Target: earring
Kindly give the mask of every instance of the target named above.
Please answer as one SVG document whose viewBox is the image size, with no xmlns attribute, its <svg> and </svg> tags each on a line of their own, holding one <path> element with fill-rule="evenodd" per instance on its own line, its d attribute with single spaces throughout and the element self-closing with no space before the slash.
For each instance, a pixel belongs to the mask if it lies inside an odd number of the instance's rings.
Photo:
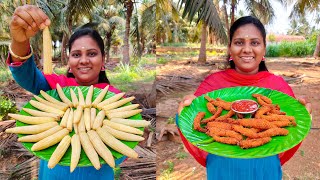
<svg viewBox="0 0 320 180">
<path fill-rule="evenodd" d="M 101 66 L 101 71 L 105 71 L 105 66 L 103 66 L 105 65 Z"/>
<path fill-rule="evenodd" d="M 231 57 L 230 56 L 229 61 L 233 61 L 233 58 Z"/>
<path fill-rule="evenodd" d="M 265 61 L 265 56 L 263 56 L 262 61 Z"/>
<path fill-rule="evenodd" d="M 69 68 L 68 73 L 72 73 L 71 68 Z"/>
</svg>

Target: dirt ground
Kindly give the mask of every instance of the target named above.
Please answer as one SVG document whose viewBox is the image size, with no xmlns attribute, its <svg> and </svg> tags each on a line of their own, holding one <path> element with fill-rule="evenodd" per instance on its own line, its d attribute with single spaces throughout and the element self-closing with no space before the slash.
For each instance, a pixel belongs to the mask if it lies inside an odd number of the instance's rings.
<svg viewBox="0 0 320 180">
<path fill-rule="evenodd" d="M 185 95 L 192 94 L 200 83 L 205 77 L 213 72 L 218 71 L 222 66 L 222 60 L 210 59 L 207 65 L 198 65 L 187 60 L 171 61 L 165 64 L 157 66 L 157 77 L 176 76 L 190 77 L 187 82 L 191 85 L 183 91 L 174 91 L 165 95 L 160 93 L 157 94 L 157 127 L 156 131 L 158 135 L 166 129 L 168 133 L 164 135 L 162 139 L 156 144 L 157 154 L 157 179 L 161 180 L 168 179 L 206 179 L 206 175 L 205 168 L 198 164 L 184 149 L 179 137 L 171 135 L 175 130 L 175 124 L 165 125 L 172 120 L 175 116 L 177 110 L 178 104 Z M 283 179 L 320 179 L 320 156 L 318 156 L 320 149 L 319 137 L 320 135 L 320 108 L 319 104 L 320 96 L 320 64 L 319 60 L 308 58 L 268 58 L 267 63 L 268 70 L 277 75 L 280 75 L 287 79 L 296 96 L 305 96 L 311 102 L 313 107 L 312 116 L 313 120 L 311 129 L 307 137 L 303 142 L 300 148 L 291 160 L 286 163 L 283 167 Z M 196 59 L 191 60 L 196 62 Z"/>
</svg>

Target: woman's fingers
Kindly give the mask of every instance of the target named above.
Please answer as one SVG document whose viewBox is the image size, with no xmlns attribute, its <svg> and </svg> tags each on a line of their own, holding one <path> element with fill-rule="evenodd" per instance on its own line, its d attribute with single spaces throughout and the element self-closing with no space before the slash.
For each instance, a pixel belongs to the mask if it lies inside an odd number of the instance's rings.
<svg viewBox="0 0 320 180">
<path fill-rule="evenodd" d="M 186 95 L 180 103 L 178 108 L 178 112 L 179 116 L 182 110 L 185 106 L 189 106 L 192 102 L 194 98 L 195 100 L 196 96 L 192 95 L 187 95 L 187 97 Z"/>
<path fill-rule="evenodd" d="M 312 106 L 307 97 L 305 96 L 300 96 L 298 97 L 297 98 L 297 99 L 300 103 L 306 107 L 307 110 L 311 115 L 312 111 Z"/>
<path fill-rule="evenodd" d="M 44 29 L 45 27 L 50 25 L 51 23 L 48 17 L 41 9 L 36 6 L 30 5 L 26 5 L 18 7 L 17 7 L 12 17 L 12 20 L 10 26 L 10 31 L 12 38 L 16 40 L 18 42 L 23 42 L 34 36 L 40 29 Z"/>
<path fill-rule="evenodd" d="M 312 107 L 311 103 L 307 103 L 305 106 L 307 110 L 311 115 L 312 112 Z"/>
</svg>

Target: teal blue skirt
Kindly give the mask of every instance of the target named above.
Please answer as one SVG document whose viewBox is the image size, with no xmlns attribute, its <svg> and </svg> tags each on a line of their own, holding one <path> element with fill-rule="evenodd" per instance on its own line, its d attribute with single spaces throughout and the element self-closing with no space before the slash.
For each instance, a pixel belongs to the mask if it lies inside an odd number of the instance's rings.
<svg viewBox="0 0 320 180">
<path fill-rule="evenodd" d="M 207 163 L 206 167 L 207 173 L 207 179 L 210 180 L 282 180 L 282 171 L 280 161 L 277 155 L 261 158 L 248 159 L 228 158 L 211 154 L 207 155 Z"/>
<path fill-rule="evenodd" d="M 50 169 L 46 166 L 48 165 L 48 161 L 40 160 L 39 175 L 38 179 L 41 180 L 114 180 L 114 172 L 112 168 L 107 164 L 103 164 L 99 170 L 96 170 L 93 166 L 85 167 L 77 167 L 71 174 L 70 172 L 70 168 L 71 167 L 67 166 L 56 165 L 53 169 Z M 126 158 L 125 156 L 121 158 L 116 160 L 116 165 L 117 165 L 123 162 Z"/>
</svg>

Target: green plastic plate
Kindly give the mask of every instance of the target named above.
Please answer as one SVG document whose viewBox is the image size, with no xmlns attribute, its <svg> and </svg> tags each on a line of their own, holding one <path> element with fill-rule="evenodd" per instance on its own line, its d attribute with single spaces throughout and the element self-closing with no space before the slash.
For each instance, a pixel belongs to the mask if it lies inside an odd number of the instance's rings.
<svg viewBox="0 0 320 180">
<path fill-rule="evenodd" d="M 22 143 L 24 147 L 30 151 L 31 153 L 40 158 L 48 161 L 56 148 L 58 144 L 55 145 L 43 150 L 34 152 L 30 150 L 34 143 Z M 92 166 L 91 162 L 90 161 L 86 155 L 83 149 L 82 148 L 81 153 L 80 159 L 78 165 L 79 166 L 81 167 L 86 166 Z M 61 160 L 58 164 L 66 166 L 70 166 L 71 150 L 71 145 Z M 77 96 L 78 96 L 77 89 L 77 87 L 71 86 L 69 87 L 64 87 L 63 90 L 66 96 L 71 100 L 70 89 L 73 89 Z M 46 93 L 60 101 L 61 101 L 58 94 L 56 90 L 50 90 Z M 120 153 L 108 147 L 109 149 L 112 153 L 116 160 L 124 156 Z M 132 148 L 134 148 L 138 143 L 139 142 L 135 142 L 125 141 L 121 140 L 123 143 Z M 88 91 L 89 87 L 85 86 L 79 86 L 85 98 Z M 93 100 L 98 96 L 101 91 L 102 90 L 98 88 L 94 88 Z M 113 93 L 108 91 L 108 92 L 104 98 L 104 99 L 108 99 L 110 97 L 116 95 Z M 142 119 L 141 114 L 137 114 L 137 115 L 131 117 L 128 119 Z M 24 106 L 24 108 L 35 109 L 29 102 Z M 17 126 L 23 126 L 28 125 L 17 120 L 16 125 Z M 24 115 L 28 115 L 30 116 L 31 115 L 22 110 L 21 109 L 20 114 Z M 105 164 L 105 162 L 100 156 L 100 162 L 101 164 Z M 68 134 L 71 136 L 74 134 L 74 130 Z M 128 103 L 123 106 L 131 105 L 130 104 L 132 103 Z M 25 136 L 20 134 L 18 136 L 20 137 Z M 143 130 L 143 127 L 138 129 Z M 38 96 L 42 97 L 41 94 Z M 35 98 L 32 99 L 35 100 Z M 76 109 L 75 107 L 74 110 Z M 98 109 L 97 112 L 98 114 Z"/>
<path fill-rule="evenodd" d="M 201 149 L 209 153 L 221 156 L 235 158 L 257 158 L 275 155 L 290 149 L 301 142 L 307 135 L 311 126 L 311 117 L 306 108 L 295 99 L 281 92 L 265 88 L 251 87 L 234 87 L 232 88 L 225 88 L 210 92 L 194 99 L 191 105 L 183 109 L 179 117 L 178 124 L 183 134 L 187 139 L 187 140 Z M 289 115 L 295 117 L 297 123 L 297 127 L 286 127 L 289 131 L 288 136 L 280 136 L 272 137 L 271 141 L 265 145 L 249 149 L 242 149 L 238 146 L 230 145 L 214 142 L 207 144 L 201 144 L 197 143 L 212 138 L 204 133 L 193 130 L 193 120 L 199 111 L 206 112 L 205 118 L 210 117 L 211 115 L 205 106 L 207 102 L 204 97 L 206 95 L 215 98 L 219 97 L 226 101 L 230 102 L 241 99 L 249 99 L 256 100 L 251 95 L 255 93 L 262 94 L 270 98 L 273 102 L 273 104 L 279 104 L 281 111 L 285 112 Z M 226 110 L 222 113 L 225 114 Z"/>
</svg>

